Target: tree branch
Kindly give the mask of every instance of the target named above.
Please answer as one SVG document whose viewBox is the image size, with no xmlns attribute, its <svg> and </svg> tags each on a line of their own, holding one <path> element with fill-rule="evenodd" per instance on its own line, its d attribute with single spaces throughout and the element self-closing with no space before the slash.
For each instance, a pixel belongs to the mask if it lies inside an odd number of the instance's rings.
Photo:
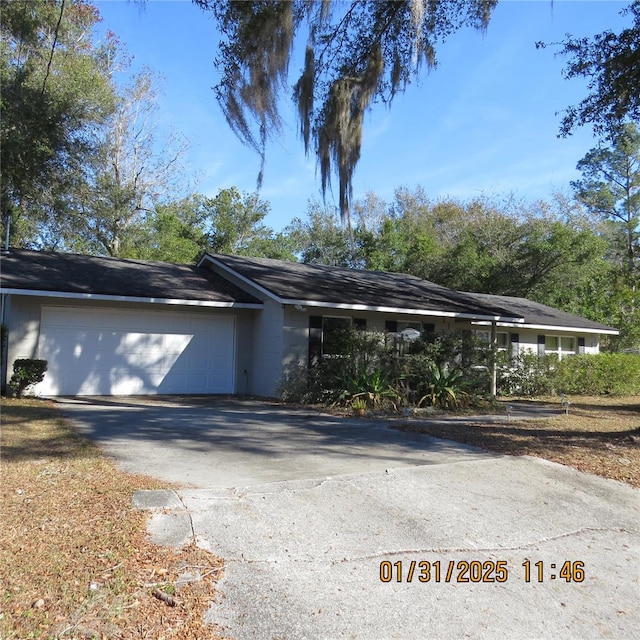
<svg viewBox="0 0 640 640">
<path fill-rule="evenodd" d="M 55 50 L 57 45 L 58 37 L 59 32 L 64 13 L 65 7 L 65 0 L 61 0 L 60 12 L 54 34 L 54 38 L 48 63 L 41 91 L 41 96 L 44 95 L 45 90 L 47 81 L 50 75 Z"/>
</svg>

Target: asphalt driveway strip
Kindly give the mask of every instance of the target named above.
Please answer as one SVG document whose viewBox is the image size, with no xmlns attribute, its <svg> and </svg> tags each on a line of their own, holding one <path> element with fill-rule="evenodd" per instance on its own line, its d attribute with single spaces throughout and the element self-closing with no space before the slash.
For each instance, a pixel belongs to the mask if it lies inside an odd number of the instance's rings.
<svg viewBox="0 0 640 640">
<path fill-rule="evenodd" d="M 640 627 L 640 492 L 634 488 L 541 460 L 491 454 L 447 441 L 393 430 L 381 422 L 335 418 L 253 401 L 220 401 L 170 398 L 132 399 L 89 399 L 61 402 L 61 407 L 81 432 L 99 443 L 121 468 L 166 479 L 186 488 L 135 495 L 137 505 L 152 510 L 149 532 L 159 544 L 180 544 L 193 540 L 226 560 L 225 574 L 209 616 L 229 637 L 265 639 L 560 638 L 637 638 Z"/>
</svg>

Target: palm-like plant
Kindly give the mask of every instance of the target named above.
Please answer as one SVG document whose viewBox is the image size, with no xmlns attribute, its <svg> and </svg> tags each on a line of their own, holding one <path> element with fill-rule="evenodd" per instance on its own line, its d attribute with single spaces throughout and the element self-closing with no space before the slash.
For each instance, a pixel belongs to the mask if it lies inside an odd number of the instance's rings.
<svg viewBox="0 0 640 640">
<path fill-rule="evenodd" d="M 350 381 L 349 388 L 340 395 L 343 400 L 348 398 L 352 401 L 359 399 L 363 400 L 366 404 L 378 409 L 385 399 L 393 402 L 398 398 L 398 394 L 390 384 L 388 378 L 381 370 L 378 369 L 371 372 L 362 372 L 354 379 Z"/>
<path fill-rule="evenodd" d="M 457 369 L 451 369 L 446 365 L 441 367 L 435 363 L 432 363 L 429 368 L 430 381 L 428 383 L 427 387 L 429 391 L 419 401 L 418 406 L 421 406 L 426 400 L 430 406 L 441 408 L 456 408 L 466 395 L 462 388 L 462 383 L 461 379 L 464 373 Z"/>
</svg>

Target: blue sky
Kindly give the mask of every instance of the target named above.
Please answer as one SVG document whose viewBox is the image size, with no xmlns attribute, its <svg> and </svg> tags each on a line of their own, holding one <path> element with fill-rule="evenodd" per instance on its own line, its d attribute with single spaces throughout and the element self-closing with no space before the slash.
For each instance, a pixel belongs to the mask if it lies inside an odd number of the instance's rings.
<svg viewBox="0 0 640 640">
<path fill-rule="evenodd" d="M 361 158 L 354 180 L 354 199 L 362 198 L 370 190 L 389 202 L 396 188 L 422 186 L 431 198 L 455 197 L 465 200 L 482 195 L 512 194 L 530 200 L 549 198 L 553 191 L 570 191 L 569 182 L 579 177 L 574 166 L 595 143 L 591 130 L 584 127 L 565 140 L 557 137 L 562 110 L 586 96 L 586 85 L 582 79 L 566 80 L 561 76 L 565 60 L 556 55 L 558 48 L 535 49 L 536 41 L 558 42 L 568 33 L 574 36 L 591 36 L 606 29 L 617 31 L 630 21 L 618 14 L 628 3 L 615 0 L 500 0 L 485 34 L 471 30 L 459 31 L 437 50 L 438 66 L 396 98 L 390 109 L 380 104 L 366 117 Z M 243 191 L 254 191 L 260 158 L 241 144 L 228 127 L 211 90 L 219 78 L 213 64 L 218 40 L 214 21 L 187 0 L 148 0 L 143 8 L 127 0 L 104 0 L 96 2 L 104 20 L 100 28 L 114 31 L 133 57 L 132 72 L 147 66 L 164 78 L 161 104 L 162 124 L 183 134 L 192 142 L 187 159 L 188 173 L 197 179 L 197 191 L 209 195 L 234 185 Z M 292 105 L 285 101 L 281 108 L 286 121 L 283 136 L 269 145 L 261 197 L 271 203 L 271 213 L 265 222 L 278 231 L 296 217 L 305 217 L 309 198 L 321 199 L 320 184 L 314 156 L 304 156 Z M 327 204 L 337 203 L 337 195 L 327 194 Z M 294 74 L 301 67 L 301 60 L 290 65 Z"/>
</svg>

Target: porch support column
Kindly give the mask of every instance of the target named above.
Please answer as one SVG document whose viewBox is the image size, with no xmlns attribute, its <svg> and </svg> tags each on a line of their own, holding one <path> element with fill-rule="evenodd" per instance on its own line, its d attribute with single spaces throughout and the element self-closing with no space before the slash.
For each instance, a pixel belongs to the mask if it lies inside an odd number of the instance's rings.
<svg viewBox="0 0 640 640">
<path fill-rule="evenodd" d="M 496 397 L 497 393 L 497 324 L 495 320 L 493 320 L 491 326 L 491 367 L 490 390 L 491 397 Z"/>
</svg>

